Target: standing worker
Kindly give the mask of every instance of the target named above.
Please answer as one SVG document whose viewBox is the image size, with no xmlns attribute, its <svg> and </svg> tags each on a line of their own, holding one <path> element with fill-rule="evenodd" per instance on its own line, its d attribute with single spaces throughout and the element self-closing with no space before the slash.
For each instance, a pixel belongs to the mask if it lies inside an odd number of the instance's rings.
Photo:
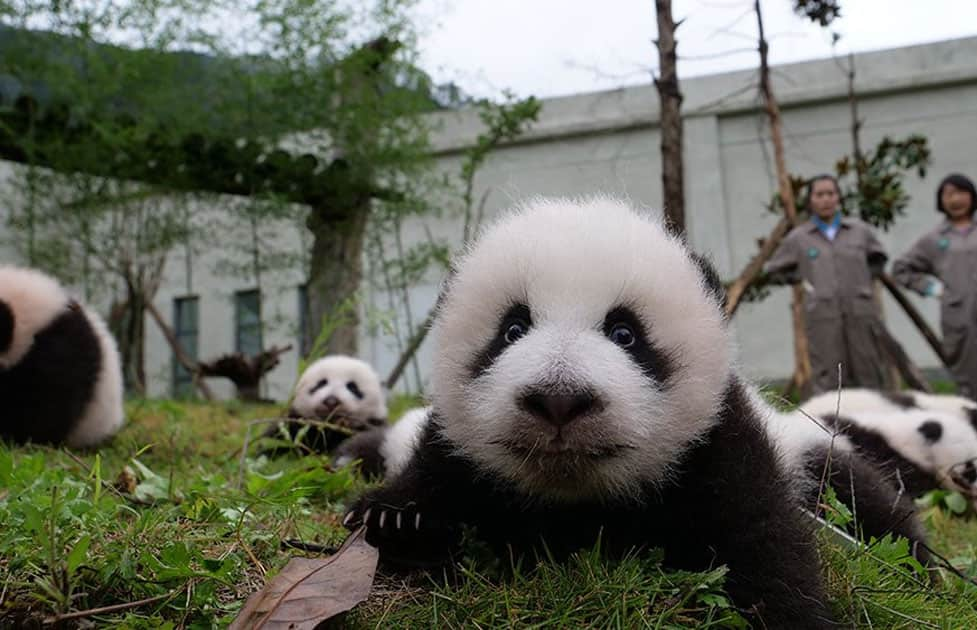
<svg viewBox="0 0 977 630">
<path fill-rule="evenodd" d="M 842 364 L 841 385 L 847 387 L 857 386 L 882 389 L 886 384 L 881 315 L 873 297 L 873 277 L 883 271 L 887 256 L 871 227 L 859 219 L 843 216 L 840 207 L 840 189 L 837 181 L 832 175 L 817 175 L 808 184 L 808 204 L 812 220 L 794 227 L 763 268 L 770 282 L 778 284 L 802 283 L 805 295 L 803 309 L 806 333 L 809 341 L 812 378 L 810 394 L 838 389 L 838 365 Z"/>
<path fill-rule="evenodd" d="M 974 221 L 974 213 L 977 208 L 977 191 L 973 182 L 962 174 L 951 174 L 944 178 L 937 189 L 936 208 L 945 217 L 937 227 L 920 238 L 907 253 L 894 262 L 893 275 L 900 284 L 925 296 L 938 297 L 941 301 L 941 324 L 944 352 L 960 394 L 972 398 L 977 397 L 977 232 Z"/>
</svg>

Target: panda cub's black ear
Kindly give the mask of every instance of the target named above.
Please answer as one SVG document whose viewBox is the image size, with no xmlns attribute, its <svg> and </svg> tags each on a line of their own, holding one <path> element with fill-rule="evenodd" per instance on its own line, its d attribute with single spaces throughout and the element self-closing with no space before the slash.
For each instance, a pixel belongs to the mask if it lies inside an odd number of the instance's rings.
<svg viewBox="0 0 977 630">
<path fill-rule="evenodd" d="M 941 424 L 934 420 L 927 420 L 920 425 L 917 430 L 924 438 L 928 442 L 932 443 L 938 441 L 942 436 L 943 432 L 943 428 Z"/>
<path fill-rule="evenodd" d="M 716 300 L 724 314 L 726 308 L 728 295 L 717 271 L 710 260 L 707 256 L 692 252 L 691 257 L 698 267 L 699 271 L 705 282 L 706 287 Z"/>
<path fill-rule="evenodd" d="M 13 342 L 14 328 L 14 317 L 12 309 L 4 302 L 0 300 L 0 353 L 6 352 Z"/>
<path fill-rule="evenodd" d="M 971 425 L 972 425 L 975 431 L 977 431 L 977 408 L 967 408 L 966 411 L 968 413 Z"/>
</svg>

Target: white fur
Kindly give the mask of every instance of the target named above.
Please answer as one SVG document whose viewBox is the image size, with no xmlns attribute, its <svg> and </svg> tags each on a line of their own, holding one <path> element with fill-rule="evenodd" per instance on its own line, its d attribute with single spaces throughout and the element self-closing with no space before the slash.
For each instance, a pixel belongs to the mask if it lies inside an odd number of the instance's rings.
<svg viewBox="0 0 977 630">
<path fill-rule="evenodd" d="M 400 419 L 389 428 L 379 449 L 384 462 L 386 478 L 391 478 L 399 474 L 406 466 L 416 449 L 422 433 L 427 423 L 431 407 L 411 408 L 403 414 Z"/>
<path fill-rule="evenodd" d="M 503 476 L 533 496 L 564 501 L 632 495 L 640 482 L 664 482 L 685 449 L 711 429 L 730 375 L 730 340 L 720 309 L 682 243 L 665 232 L 659 220 L 640 213 L 618 200 L 595 198 L 583 200 L 535 200 L 505 216 L 485 232 L 458 263 L 433 327 L 436 360 L 432 377 L 432 404 L 445 423 L 444 434 L 486 471 Z M 627 354 L 603 335 L 600 328 L 609 309 L 622 305 L 630 306 L 641 319 L 652 342 L 675 357 L 677 369 L 666 386 L 651 382 Z M 562 443 L 555 442 L 556 429 L 535 419 L 517 405 L 517 394 L 531 385 L 562 389 L 587 388 L 602 398 L 604 409 L 573 421 L 562 429 Z M 485 373 L 472 380 L 471 367 L 475 358 L 497 333 L 501 315 L 515 302 L 529 305 L 533 322 L 528 334 L 506 349 Z M 585 455 L 593 446 L 626 446 L 615 457 L 595 459 Z M 517 456 L 499 440 L 518 440 L 532 451 L 529 458 Z"/>
<path fill-rule="evenodd" d="M 305 418 L 326 418 L 332 413 L 359 420 L 366 421 L 372 418 L 385 419 L 387 415 L 387 409 L 379 378 L 373 368 L 364 361 L 344 355 L 330 355 L 314 362 L 306 368 L 296 385 L 292 408 Z M 331 396 L 339 400 L 339 406 L 331 412 L 324 405 L 324 401 Z M 364 395 L 362 399 L 357 398 L 347 387 L 348 382 L 355 382 Z M 312 391 L 319 382 L 325 378 L 329 384 Z"/>
<path fill-rule="evenodd" d="M 843 435 L 833 433 L 832 428 L 828 426 L 817 417 L 799 410 L 784 412 L 776 409 L 764 400 L 753 386 L 746 387 L 754 406 L 783 462 L 793 471 L 802 471 L 806 463 L 806 457 L 813 448 L 826 447 L 849 453 L 853 448 L 849 440 Z"/>
<path fill-rule="evenodd" d="M 6 351 L 0 351 L 0 368 L 8 368 L 18 363 L 30 350 L 33 344 L 34 336 L 48 326 L 67 306 L 70 299 L 67 293 L 56 280 L 38 270 L 4 265 L 0 267 L 0 301 L 6 303 L 13 313 L 14 321 L 13 341 Z"/>
<path fill-rule="evenodd" d="M 840 392 L 835 391 L 823 393 L 813 397 L 801 404 L 802 408 L 810 414 L 819 416 L 838 413 L 844 415 L 863 412 L 899 411 L 903 408 L 884 397 L 876 390 L 860 388 L 842 388 Z M 977 402 L 964 397 L 947 394 L 929 394 L 922 392 L 910 390 L 901 393 L 911 396 L 915 404 L 920 408 L 957 414 L 965 420 L 969 417 L 965 410 L 977 408 Z"/>
<path fill-rule="evenodd" d="M 123 426 L 125 419 L 123 399 L 125 394 L 121 368 L 121 362 L 116 342 L 102 318 L 82 304 L 82 309 L 97 337 L 102 357 L 101 368 L 96 382 L 94 395 L 75 427 L 66 438 L 66 443 L 73 447 L 88 447 L 96 445 L 119 431 Z"/>
</svg>

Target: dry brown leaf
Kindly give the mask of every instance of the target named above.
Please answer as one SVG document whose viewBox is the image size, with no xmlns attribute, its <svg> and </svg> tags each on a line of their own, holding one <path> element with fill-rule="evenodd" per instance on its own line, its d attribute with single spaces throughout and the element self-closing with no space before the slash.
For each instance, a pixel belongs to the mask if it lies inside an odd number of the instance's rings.
<svg viewBox="0 0 977 630">
<path fill-rule="evenodd" d="M 378 550 L 365 541 L 363 527 L 349 536 L 340 549 L 333 556 L 318 559 L 292 558 L 279 574 L 261 590 L 251 595 L 229 630 L 259 629 L 266 630 L 288 629 L 293 630 L 313 629 L 323 622 L 352 608 L 367 598 L 372 587 L 378 560 Z"/>
</svg>

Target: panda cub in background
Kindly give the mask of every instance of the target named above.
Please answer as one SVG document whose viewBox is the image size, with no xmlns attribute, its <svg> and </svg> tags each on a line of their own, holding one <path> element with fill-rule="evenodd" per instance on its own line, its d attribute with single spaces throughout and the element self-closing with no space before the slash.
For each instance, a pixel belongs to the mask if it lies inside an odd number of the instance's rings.
<svg viewBox="0 0 977 630">
<path fill-rule="evenodd" d="M 367 431 L 372 428 L 386 425 L 387 409 L 379 377 L 369 364 L 361 360 L 343 355 L 330 355 L 315 361 L 306 368 L 296 385 L 288 414 L 289 418 L 301 418 L 325 421 L 339 428 L 309 426 L 303 438 L 302 445 L 313 452 L 330 453 L 352 434 Z M 283 424 L 293 441 L 305 425 L 298 422 L 289 422 Z M 265 433 L 266 437 L 274 437 L 280 434 L 280 428 L 274 425 Z M 265 449 L 266 455 L 291 450 L 286 448 Z"/>
<path fill-rule="evenodd" d="M 821 485 L 823 479 L 832 489 L 840 501 L 852 509 L 855 519 L 853 525 L 865 538 L 874 537 L 879 538 L 889 533 L 908 539 L 915 557 L 923 562 L 929 561 L 925 530 L 916 515 L 914 505 L 908 493 L 900 492 L 894 476 L 888 467 L 865 455 L 854 444 L 845 432 L 835 433 L 831 424 L 798 410 L 787 413 L 777 410 L 764 400 L 756 389 L 751 387 L 751 398 L 784 462 L 793 473 L 802 506 L 813 514 L 819 514 L 824 489 Z"/>
<path fill-rule="evenodd" d="M 367 540 L 377 545 L 385 562 L 423 562 L 452 549 L 461 525 L 469 526 L 502 557 L 547 552 L 559 559 L 601 541 L 601 550 L 616 556 L 637 548 L 662 547 L 667 566 L 697 570 L 728 564 L 727 588 L 739 608 L 754 611 L 759 623 L 768 627 L 815 628 L 831 626 L 812 530 L 795 503 L 789 473 L 783 468 L 746 391 L 731 367 L 731 339 L 721 308 L 722 289 L 713 270 L 654 220 L 619 202 L 601 198 L 584 201 L 537 200 L 506 216 L 485 233 L 460 261 L 446 286 L 432 331 L 435 347 L 430 412 L 412 456 L 399 474 L 355 501 L 343 522 L 352 529 L 365 523 Z"/>
<path fill-rule="evenodd" d="M 840 402 L 838 392 L 819 395 L 800 405 L 806 412 L 819 417 L 843 434 L 862 452 L 877 461 L 893 474 L 895 483 L 911 495 L 919 495 L 935 488 L 941 487 L 962 492 L 977 508 L 977 403 L 969 399 L 953 395 L 936 395 L 913 391 L 885 393 L 866 389 L 841 389 Z"/>
<path fill-rule="evenodd" d="M 56 280 L 37 270 L 11 266 L 0 266 L 0 396 L 4 409 L 0 422 L 0 437 L 16 442 L 39 442 L 81 447 L 95 446 L 115 434 L 124 424 L 123 385 L 119 357 L 115 341 L 100 317 L 74 300 Z"/>
</svg>

